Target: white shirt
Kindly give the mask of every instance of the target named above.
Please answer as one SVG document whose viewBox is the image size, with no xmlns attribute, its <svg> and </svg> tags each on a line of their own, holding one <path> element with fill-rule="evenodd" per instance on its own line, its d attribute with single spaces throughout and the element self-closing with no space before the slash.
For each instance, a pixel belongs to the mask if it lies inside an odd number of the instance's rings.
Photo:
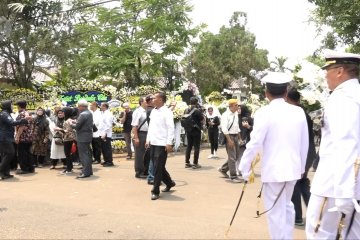
<svg viewBox="0 0 360 240">
<path fill-rule="evenodd" d="M 106 137 L 111 138 L 112 138 L 112 132 L 113 118 L 113 114 L 109 111 L 111 110 L 107 110 L 103 112 L 101 110 L 99 125 L 98 129 L 99 135 L 100 137 L 106 135 Z"/>
<path fill-rule="evenodd" d="M 141 124 L 141 128 L 137 130 L 142 131 L 148 131 L 148 124 L 146 120 L 147 116 L 147 111 L 143 107 L 139 107 L 133 112 L 133 116 L 131 125 L 134 127 L 140 127 Z"/>
<path fill-rule="evenodd" d="M 93 117 L 93 122 L 98 129 L 99 129 L 100 120 L 101 116 L 101 111 L 98 109 L 94 110 L 96 111 L 89 111 L 92 113 Z M 93 138 L 98 138 L 100 136 L 99 131 L 99 130 L 95 132 L 93 132 Z"/>
<path fill-rule="evenodd" d="M 147 136 L 147 140 L 151 145 L 160 146 L 172 145 L 174 137 L 174 125 L 173 114 L 171 110 L 167 107 L 165 105 L 158 109 L 154 108 L 151 112 L 150 117 L 150 122 Z"/>
<path fill-rule="evenodd" d="M 262 165 L 261 174 L 261 178 L 263 182 L 282 182 L 295 180 L 301 178 L 301 174 L 304 173 L 308 149 L 308 130 L 307 123 L 304 111 L 299 107 L 286 103 L 283 98 L 271 100 L 269 105 L 261 108 L 255 113 L 253 130 L 251 133 L 251 140 L 247 143 L 245 151 L 240 161 L 239 170 L 247 177 L 250 173 L 251 163 L 258 152 L 262 152 L 261 165 Z"/>
<path fill-rule="evenodd" d="M 320 196 L 336 198 L 354 198 L 360 200 L 360 179 L 358 175 L 357 180 L 355 185 L 354 164 L 356 160 L 360 155 L 360 86 L 357 79 L 352 79 L 344 82 L 338 86 L 329 97 L 324 109 L 323 126 L 321 130 L 322 135 L 319 154 L 320 158 L 318 167 L 312 182 L 311 192 Z"/>
<path fill-rule="evenodd" d="M 227 111 L 224 112 L 221 117 L 221 129 L 224 134 L 236 134 L 240 133 L 239 123 L 238 118 L 238 113 L 237 111 L 233 113 L 228 108 Z M 231 129 L 230 127 L 231 125 Z"/>
</svg>

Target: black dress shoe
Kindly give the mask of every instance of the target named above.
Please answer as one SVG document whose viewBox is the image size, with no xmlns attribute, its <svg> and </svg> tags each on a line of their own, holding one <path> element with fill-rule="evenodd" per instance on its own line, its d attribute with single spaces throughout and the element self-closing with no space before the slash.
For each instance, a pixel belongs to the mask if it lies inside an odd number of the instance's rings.
<svg viewBox="0 0 360 240">
<path fill-rule="evenodd" d="M 115 165 L 112 163 L 106 163 L 102 165 L 104 166 L 102 167 L 111 167 Z"/>
<path fill-rule="evenodd" d="M 28 171 L 18 170 L 17 169 L 16 174 L 22 175 L 20 174 L 25 174 L 32 173 Z"/>
<path fill-rule="evenodd" d="M 154 185 L 154 181 L 152 180 L 148 180 L 148 182 L 146 182 L 150 185 Z"/>
<path fill-rule="evenodd" d="M 162 191 L 163 192 L 169 192 L 171 189 L 173 187 L 177 184 L 173 181 L 171 184 L 171 185 L 166 186 Z"/>
<path fill-rule="evenodd" d="M 154 194 L 154 192 L 151 196 L 151 200 L 157 200 L 159 198 L 159 194 Z"/>
<path fill-rule="evenodd" d="M 143 179 L 148 177 L 142 174 L 136 173 L 135 176 L 136 178 L 140 178 Z"/>
<path fill-rule="evenodd" d="M 1 178 L 3 180 L 11 178 L 15 177 L 14 176 L 9 174 L 10 175 L 2 175 Z"/>
<path fill-rule="evenodd" d="M 90 177 L 92 175 L 87 175 L 81 174 L 76 177 L 77 179 Z"/>
</svg>

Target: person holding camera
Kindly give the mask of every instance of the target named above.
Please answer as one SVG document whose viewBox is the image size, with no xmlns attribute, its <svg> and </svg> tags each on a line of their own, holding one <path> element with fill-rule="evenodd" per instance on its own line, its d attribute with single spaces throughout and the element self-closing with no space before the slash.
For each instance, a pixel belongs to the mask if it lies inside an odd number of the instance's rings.
<svg viewBox="0 0 360 240">
<path fill-rule="evenodd" d="M 126 110 L 121 114 L 120 119 L 121 124 L 123 124 L 123 133 L 126 144 L 127 151 L 127 155 L 126 159 L 131 159 L 132 157 L 131 141 L 131 137 L 132 125 L 131 126 L 132 120 L 133 112 L 130 108 L 130 107 L 129 103 L 124 103 L 122 107 Z"/>
<path fill-rule="evenodd" d="M 201 108 L 198 103 L 198 98 L 196 97 L 192 97 L 191 96 L 190 101 L 191 106 L 184 112 L 188 114 L 192 113 L 191 114 L 191 118 L 193 123 L 193 127 L 189 130 L 185 129 L 187 138 L 187 147 L 185 157 L 185 168 L 191 168 L 196 169 L 201 167 L 198 163 L 200 150 L 201 134 L 201 129 L 203 118 L 204 117 L 202 113 Z M 194 148 L 194 153 L 193 164 L 190 163 L 190 157 L 191 153 L 193 146 Z"/>
<path fill-rule="evenodd" d="M 211 153 L 208 157 L 208 159 L 217 158 L 216 151 L 217 153 L 218 146 L 219 130 L 218 126 L 220 125 L 220 121 L 219 117 L 214 114 L 214 110 L 213 107 L 209 107 L 207 110 L 206 117 L 206 125 L 208 129 L 208 138 L 210 143 L 211 149 Z"/>
</svg>

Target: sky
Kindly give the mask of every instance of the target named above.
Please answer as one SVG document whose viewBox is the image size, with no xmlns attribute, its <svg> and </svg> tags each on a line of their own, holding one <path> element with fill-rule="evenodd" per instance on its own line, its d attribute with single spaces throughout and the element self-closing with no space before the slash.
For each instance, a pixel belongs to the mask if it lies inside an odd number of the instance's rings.
<svg viewBox="0 0 360 240">
<path fill-rule="evenodd" d="M 203 23 L 208 25 L 207 30 L 217 34 L 221 26 L 226 25 L 227 27 L 231 16 L 234 11 L 242 11 L 247 13 L 248 20 L 247 25 L 248 30 L 256 35 L 256 42 L 259 48 L 267 49 L 269 52 L 269 60 L 273 60 L 276 57 L 284 56 L 289 58 L 289 64 L 294 63 L 313 53 L 320 45 L 321 39 L 316 37 L 317 36 L 314 25 L 309 22 L 310 11 L 315 7 L 306 0 L 188 0 L 188 3 L 193 6 L 193 12 L 189 14 L 195 25 Z"/>
</svg>

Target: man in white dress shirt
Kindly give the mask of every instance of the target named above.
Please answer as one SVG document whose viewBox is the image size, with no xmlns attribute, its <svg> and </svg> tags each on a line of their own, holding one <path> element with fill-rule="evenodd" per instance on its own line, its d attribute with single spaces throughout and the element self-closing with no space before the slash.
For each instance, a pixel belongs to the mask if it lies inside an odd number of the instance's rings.
<svg viewBox="0 0 360 240">
<path fill-rule="evenodd" d="M 355 206 L 357 206 L 360 199 L 360 185 L 358 173 L 359 169 L 360 143 L 360 87 L 358 78 L 359 74 L 360 54 L 344 53 L 328 50 L 325 54 L 326 64 L 323 68 L 326 72 L 326 78 L 329 89 L 332 92 L 328 99 L 324 109 L 323 123 L 321 131 L 322 135 L 321 143 L 319 152 L 320 160 L 317 170 L 312 182 L 311 192 L 311 196 L 307 212 L 306 233 L 308 239 L 336 239 L 338 232 L 342 237 L 342 239 L 360 239 L 360 213 L 355 211 Z"/>
<path fill-rule="evenodd" d="M 110 111 L 109 108 L 109 104 L 105 102 L 101 103 L 101 116 L 100 120 L 99 129 L 98 128 L 100 138 L 101 146 L 101 150 L 103 155 L 104 161 L 102 164 L 105 167 L 109 167 L 114 166 L 113 161 L 112 149 L 111 145 L 112 135 L 113 115 Z"/>
<path fill-rule="evenodd" d="M 174 125 L 173 114 L 171 110 L 165 105 L 166 101 L 166 96 L 164 92 L 159 92 L 154 95 L 153 103 L 155 108 L 152 110 L 150 116 L 150 122 L 146 142 L 146 147 L 150 146 L 150 150 L 151 158 L 153 162 L 155 171 L 154 176 L 154 183 L 152 191 L 151 199 L 155 200 L 159 198 L 160 191 L 159 188 L 162 180 L 167 186 L 161 192 L 169 192 L 171 188 L 176 185 L 174 181 L 173 182 L 171 178 L 165 167 L 168 153 L 172 151 L 172 145 L 174 137 Z"/>
<path fill-rule="evenodd" d="M 251 139 L 246 145 L 246 149 L 241 159 L 239 168 L 245 181 L 247 181 L 251 172 L 251 163 L 259 152 L 262 153 L 261 172 L 261 179 L 263 183 L 264 209 L 268 210 L 267 215 L 269 230 L 271 239 L 292 239 L 295 220 L 295 213 L 291 198 L 296 180 L 300 179 L 305 170 L 305 165 L 308 149 L 308 131 L 306 119 L 304 112 L 300 107 L 286 103 L 284 99 L 287 94 L 287 86 L 291 78 L 284 73 L 275 73 L 271 72 L 261 80 L 266 83 L 265 95 L 271 101 L 268 105 L 259 109 L 254 116 L 254 124 Z"/>
<path fill-rule="evenodd" d="M 94 133 L 93 131 L 92 145 L 93 159 L 93 163 L 96 164 L 100 164 L 101 162 L 101 142 L 99 134 L 99 131 L 95 131 Z M 90 106 L 90 110 L 93 115 L 93 120 L 94 124 L 98 130 L 100 122 L 101 114 L 100 110 L 99 110 L 97 102 L 93 101 L 95 102 L 91 102 Z"/>
<path fill-rule="evenodd" d="M 135 173 L 135 178 L 146 178 L 149 161 L 145 164 L 145 155 L 146 151 L 145 147 L 146 139 L 148 128 L 147 104 L 144 97 L 139 97 L 139 107 L 133 112 L 133 116 L 131 125 L 133 126 L 132 130 L 134 137 L 135 159 L 134 163 Z"/>
</svg>

